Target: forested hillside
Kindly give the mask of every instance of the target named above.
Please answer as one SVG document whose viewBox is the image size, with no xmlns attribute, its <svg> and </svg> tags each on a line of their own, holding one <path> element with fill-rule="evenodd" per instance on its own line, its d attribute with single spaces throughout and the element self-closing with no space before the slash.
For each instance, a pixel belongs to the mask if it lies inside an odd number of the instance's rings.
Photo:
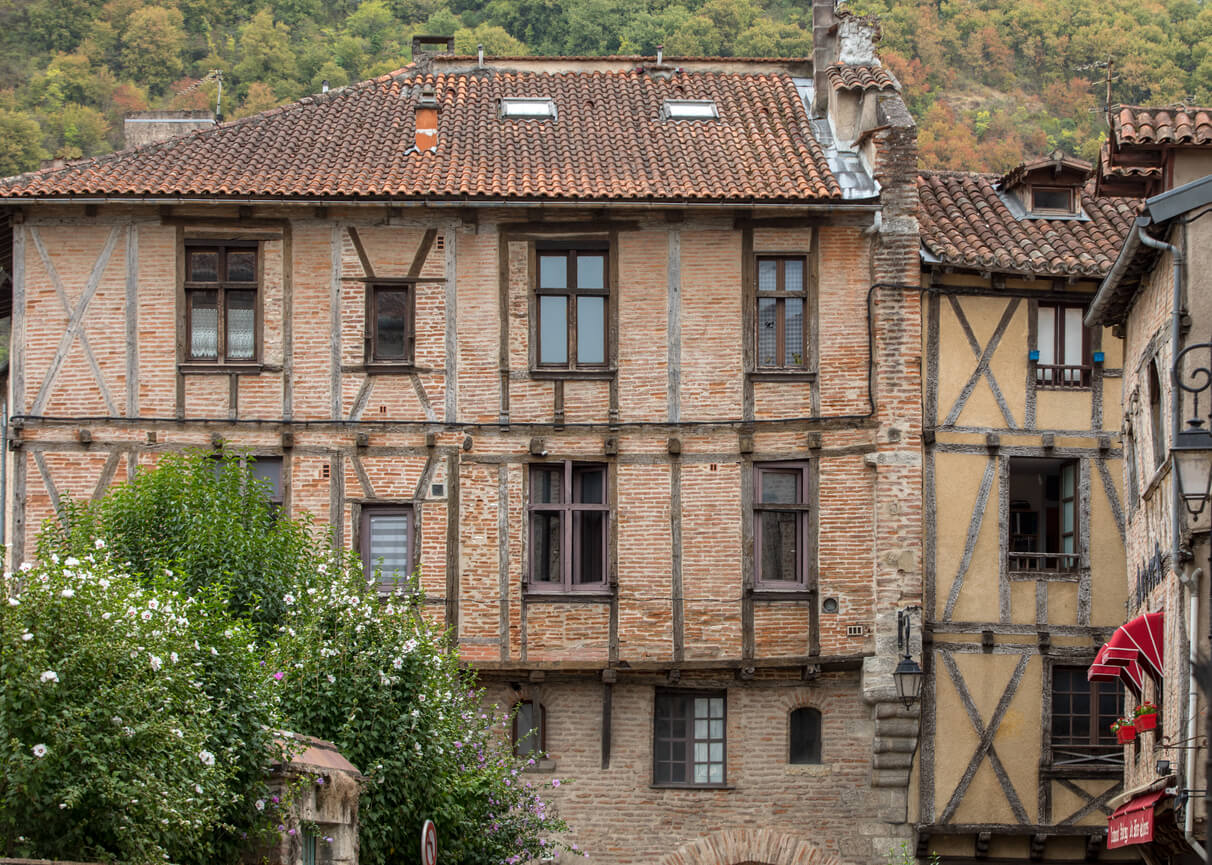
<svg viewBox="0 0 1212 865">
<path fill-rule="evenodd" d="M 320 90 L 324 80 L 334 87 L 404 66 L 413 34 L 454 34 L 457 51 L 471 53 L 482 43 L 489 54 L 652 54 L 659 43 L 671 55 L 801 56 L 811 51 L 811 9 L 808 0 L 267 0 L 259 4 L 237 0 L 0 0 L 0 177 L 31 168 L 50 157 L 79 158 L 121 147 L 121 115 L 146 108 L 215 108 L 218 70 L 224 79 L 222 112 L 229 120 Z M 1113 61 L 1112 102 L 1212 102 L 1212 6 L 1190 0 L 854 0 L 850 9 L 878 14 L 883 22 L 882 55 L 901 80 L 920 125 L 924 166 L 997 170 L 1059 146 L 1086 159 L 1095 155 L 1103 127 L 1105 62 Z"/>
</svg>

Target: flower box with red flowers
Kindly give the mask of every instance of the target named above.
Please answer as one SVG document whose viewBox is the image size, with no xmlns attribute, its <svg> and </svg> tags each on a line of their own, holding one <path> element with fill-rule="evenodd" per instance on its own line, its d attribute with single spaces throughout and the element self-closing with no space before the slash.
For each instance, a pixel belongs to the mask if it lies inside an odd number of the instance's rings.
<svg viewBox="0 0 1212 865">
<path fill-rule="evenodd" d="M 1135 708 L 1135 716 L 1134 725 L 1137 731 L 1156 730 L 1159 716 L 1158 707 L 1151 701 L 1146 701 Z"/>
<path fill-rule="evenodd" d="M 1119 744 L 1125 744 L 1135 740 L 1137 731 L 1134 723 L 1126 719 L 1121 719 L 1111 724 L 1111 731 L 1115 733 Z"/>
</svg>

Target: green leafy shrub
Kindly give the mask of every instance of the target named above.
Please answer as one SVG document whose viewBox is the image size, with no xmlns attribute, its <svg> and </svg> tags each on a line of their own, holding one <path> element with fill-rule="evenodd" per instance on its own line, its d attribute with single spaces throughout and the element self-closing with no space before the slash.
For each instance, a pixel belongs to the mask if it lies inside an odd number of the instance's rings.
<svg viewBox="0 0 1212 865">
<path fill-rule="evenodd" d="M 253 631 L 231 617 L 214 593 L 180 594 L 164 580 L 147 585 L 114 567 L 99 539 L 95 551 L 80 558 L 51 555 L 42 565 L 5 576 L 0 613 L 0 838 L 7 840 L 7 855 L 65 859 L 196 862 L 233 860 L 250 835 L 267 828 L 255 805 L 270 760 L 276 696 L 256 658 Z"/>
</svg>

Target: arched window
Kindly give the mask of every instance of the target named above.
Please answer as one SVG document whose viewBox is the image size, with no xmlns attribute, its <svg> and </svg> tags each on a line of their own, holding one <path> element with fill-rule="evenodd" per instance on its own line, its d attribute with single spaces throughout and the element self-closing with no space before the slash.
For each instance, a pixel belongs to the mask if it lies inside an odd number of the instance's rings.
<svg viewBox="0 0 1212 865">
<path fill-rule="evenodd" d="M 821 714 L 819 710 L 809 707 L 794 709 L 790 715 L 789 762 L 793 764 L 821 764 Z"/>
<path fill-rule="evenodd" d="M 1165 430 L 1163 416 L 1162 394 L 1161 381 L 1158 369 L 1158 359 L 1154 358 L 1149 367 L 1149 397 L 1150 407 L 1151 433 L 1154 457 L 1154 469 L 1162 465 L 1166 458 L 1168 449 L 1165 439 Z"/>
<path fill-rule="evenodd" d="M 546 726 L 545 707 L 538 703 L 530 700 L 524 700 L 516 704 L 512 732 L 515 754 L 522 757 L 540 752 L 546 752 L 545 733 Z"/>
</svg>

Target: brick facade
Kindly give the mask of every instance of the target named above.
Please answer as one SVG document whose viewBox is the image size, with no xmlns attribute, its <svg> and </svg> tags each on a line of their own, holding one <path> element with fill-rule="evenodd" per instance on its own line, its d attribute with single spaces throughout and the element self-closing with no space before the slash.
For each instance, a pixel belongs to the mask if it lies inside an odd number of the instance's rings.
<svg viewBox="0 0 1212 865">
<path fill-rule="evenodd" d="M 553 793 L 579 844 L 601 863 L 868 863 L 910 836 L 905 804 L 916 719 L 892 700 L 896 608 L 921 602 L 920 332 L 913 124 L 896 93 L 871 96 L 876 130 L 861 147 L 883 191 L 879 200 L 816 207 L 808 201 L 767 208 L 745 204 L 535 208 L 299 203 L 25 204 L 14 225 L 14 326 L 9 467 L 10 562 L 29 557 L 34 534 L 64 495 L 91 497 L 167 452 L 188 448 L 243 450 L 281 461 L 283 506 L 292 516 L 309 513 L 357 550 L 364 519 L 384 504 L 409 509 L 416 566 L 435 621 L 445 622 L 500 704 L 528 698 L 545 705 L 550 759 L 531 780 L 573 779 Z M 604 465 L 609 513 L 603 591 L 552 593 L 535 590 L 534 465 Z M 587 373 L 549 371 L 535 365 L 537 257 L 544 248 L 604 250 L 608 276 L 607 366 Z M 206 364 L 188 360 L 186 250 L 235 238 L 258 250 L 258 356 L 253 363 Z M 805 466 L 812 485 L 813 570 L 796 592 L 756 592 L 753 507 L 756 471 L 775 462 Z M 811 321 L 815 368 L 763 375 L 753 360 L 755 255 L 805 255 L 819 278 Z M 679 789 L 654 783 L 654 703 L 662 693 L 709 692 L 727 705 L 724 783 Z M 406 280 L 416 294 L 413 363 L 392 369 L 366 364 L 366 287 L 376 279 Z M 822 713 L 821 763 L 795 766 L 788 760 L 790 712 L 805 706 Z"/>
</svg>

